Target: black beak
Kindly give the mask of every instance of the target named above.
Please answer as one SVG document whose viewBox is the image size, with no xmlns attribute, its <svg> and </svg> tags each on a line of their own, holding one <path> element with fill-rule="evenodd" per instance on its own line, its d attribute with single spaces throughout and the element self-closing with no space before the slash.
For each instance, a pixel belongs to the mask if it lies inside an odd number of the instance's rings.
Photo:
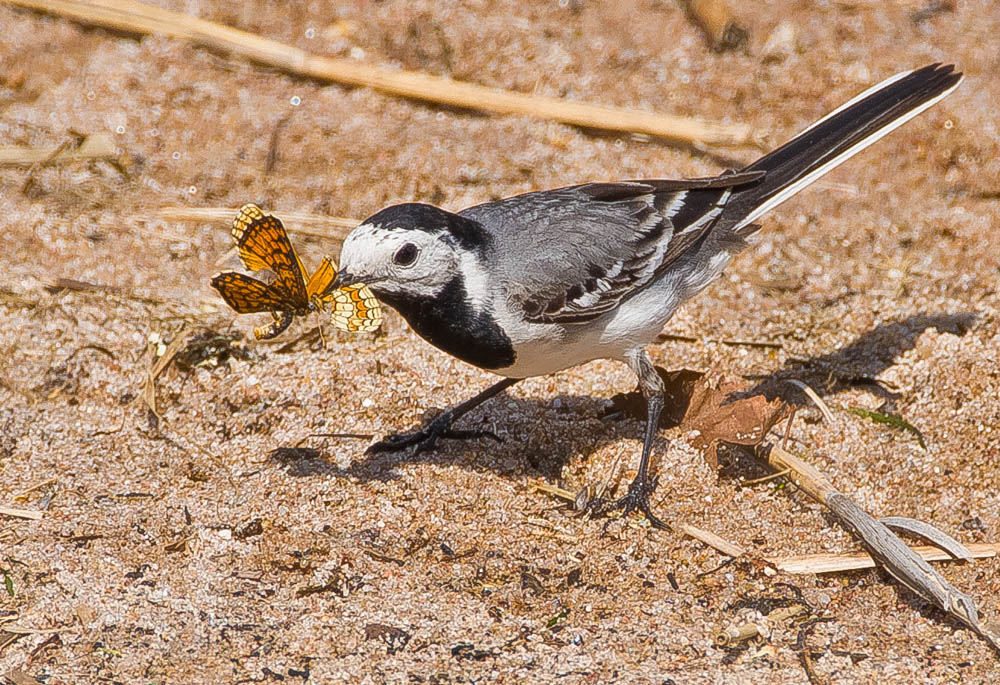
<svg viewBox="0 0 1000 685">
<path fill-rule="evenodd" d="M 340 270 L 338 274 L 338 278 L 337 283 L 338 286 L 346 286 L 354 284 L 360 280 L 355 276 L 349 272 L 345 270 Z"/>
</svg>

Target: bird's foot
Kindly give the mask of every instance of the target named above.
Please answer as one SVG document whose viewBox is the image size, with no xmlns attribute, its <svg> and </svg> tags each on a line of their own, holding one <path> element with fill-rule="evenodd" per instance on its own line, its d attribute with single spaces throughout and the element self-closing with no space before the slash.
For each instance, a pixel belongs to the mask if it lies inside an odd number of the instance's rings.
<svg viewBox="0 0 1000 685">
<path fill-rule="evenodd" d="M 450 421 L 440 421 L 435 420 L 417 431 L 394 434 L 372 445 L 366 450 L 366 454 L 400 451 L 410 447 L 415 447 L 414 453 L 419 453 L 436 449 L 438 439 L 452 439 L 461 440 L 487 437 L 501 443 L 499 436 L 489 430 L 458 430 L 450 428 Z"/>
<path fill-rule="evenodd" d="M 634 511 L 642 513 L 655 528 L 666 530 L 670 527 L 651 512 L 649 498 L 656 488 L 658 483 L 658 476 L 649 479 L 637 478 L 630 484 L 627 494 L 617 500 L 610 502 L 603 498 L 597 498 L 585 503 L 585 509 L 593 516 L 603 516 L 612 511 L 621 510 L 623 517 Z"/>
</svg>

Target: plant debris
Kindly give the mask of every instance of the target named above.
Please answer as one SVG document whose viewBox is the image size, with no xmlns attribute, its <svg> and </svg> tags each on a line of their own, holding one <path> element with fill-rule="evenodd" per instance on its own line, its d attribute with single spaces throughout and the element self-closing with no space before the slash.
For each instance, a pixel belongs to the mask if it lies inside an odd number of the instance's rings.
<svg viewBox="0 0 1000 685">
<path fill-rule="evenodd" d="M 232 335 L 220 333 L 210 330 L 203 330 L 191 336 L 183 347 L 176 355 L 175 362 L 178 368 L 189 373 L 198 368 L 215 369 L 228 363 L 230 359 L 247 360 L 252 358 L 252 353 L 240 339 Z"/>
<path fill-rule="evenodd" d="M 657 367 L 666 388 L 666 400 L 660 423 L 663 428 L 679 427 L 684 431 L 698 431 L 693 440 L 694 445 L 703 451 L 706 461 L 714 468 L 718 467 L 717 449 L 721 442 L 749 446 L 759 445 L 773 426 L 790 414 L 790 408 L 780 399 L 769 400 L 763 395 L 736 397 L 744 387 L 733 381 L 710 382 L 703 373 L 686 369 L 671 372 Z M 644 419 L 646 412 L 645 401 L 640 391 L 612 396 L 612 402 L 615 409 L 637 419 Z"/>
<path fill-rule="evenodd" d="M 845 410 L 857 416 L 868 419 L 876 423 L 889 426 L 907 431 L 914 435 L 921 449 L 927 450 L 925 441 L 921 432 L 913 425 L 901 417 L 897 415 L 868 410 L 858 407 L 849 407 Z"/>
</svg>

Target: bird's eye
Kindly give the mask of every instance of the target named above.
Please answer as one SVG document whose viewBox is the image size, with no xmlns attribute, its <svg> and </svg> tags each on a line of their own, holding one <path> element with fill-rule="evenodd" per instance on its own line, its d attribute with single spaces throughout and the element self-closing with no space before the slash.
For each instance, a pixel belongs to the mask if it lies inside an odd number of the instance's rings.
<svg viewBox="0 0 1000 685">
<path fill-rule="evenodd" d="M 414 244 L 408 242 L 401 246 L 396 252 L 393 257 L 394 264 L 405 267 L 413 264 L 418 256 L 419 248 Z"/>
</svg>

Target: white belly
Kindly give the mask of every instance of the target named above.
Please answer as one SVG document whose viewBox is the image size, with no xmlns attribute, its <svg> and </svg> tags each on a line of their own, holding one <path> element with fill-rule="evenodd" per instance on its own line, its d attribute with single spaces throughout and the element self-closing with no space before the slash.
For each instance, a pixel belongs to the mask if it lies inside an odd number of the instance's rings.
<svg viewBox="0 0 1000 685">
<path fill-rule="evenodd" d="M 681 303 L 706 287 L 721 273 L 733 256 L 725 252 L 716 254 L 698 269 L 678 270 L 651 284 L 641 292 L 623 302 L 618 308 L 594 320 L 580 324 L 534 324 L 510 317 L 498 317 L 502 326 L 514 345 L 516 357 L 513 365 L 493 371 L 500 375 L 515 378 L 545 375 L 601 358 L 623 360 L 626 352 L 646 345 L 656 338 Z"/>
</svg>

